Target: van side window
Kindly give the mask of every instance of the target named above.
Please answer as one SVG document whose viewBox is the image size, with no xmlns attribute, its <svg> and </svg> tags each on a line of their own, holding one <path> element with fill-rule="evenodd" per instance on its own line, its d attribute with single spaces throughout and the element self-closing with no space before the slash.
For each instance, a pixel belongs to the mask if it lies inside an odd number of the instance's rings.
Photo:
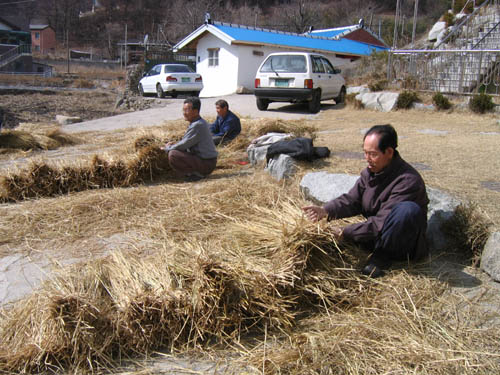
<svg viewBox="0 0 500 375">
<path fill-rule="evenodd" d="M 325 73 L 324 67 L 320 57 L 316 56 L 311 56 L 312 61 L 313 73 Z"/>
<path fill-rule="evenodd" d="M 324 58 L 322 58 L 322 60 L 326 70 L 326 73 L 330 74 L 334 74 L 335 72 L 334 68 L 328 60 Z"/>
</svg>

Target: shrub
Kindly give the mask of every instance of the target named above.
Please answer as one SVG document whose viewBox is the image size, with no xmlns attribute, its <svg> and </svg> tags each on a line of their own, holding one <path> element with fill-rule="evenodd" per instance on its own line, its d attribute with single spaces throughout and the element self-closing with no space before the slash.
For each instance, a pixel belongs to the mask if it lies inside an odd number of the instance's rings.
<svg viewBox="0 0 500 375">
<path fill-rule="evenodd" d="M 360 100 L 356 99 L 357 94 L 355 93 L 351 93 L 346 96 L 346 104 L 351 105 L 356 109 L 364 109 L 364 105 L 363 104 Z"/>
<path fill-rule="evenodd" d="M 451 108 L 451 104 L 448 98 L 446 97 L 442 94 L 438 92 L 439 93 L 434 94 L 432 101 L 438 110 L 447 110 Z"/>
<path fill-rule="evenodd" d="M 492 110 L 495 106 L 490 95 L 483 93 L 481 93 L 478 95 L 473 96 L 469 102 L 469 106 L 470 110 L 476 113 L 484 113 Z"/>
<path fill-rule="evenodd" d="M 370 83 L 368 86 L 371 91 L 375 92 L 379 91 L 382 91 L 386 88 L 388 83 L 387 80 L 380 80 L 373 83 Z"/>
<path fill-rule="evenodd" d="M 416 93 L 412 91 L 407 91 L 405 90 L 399 94 L 396 104 L 396 108 L 399 109 L 409 109 L 415 101 L 419 103 L 420 99 Z"/>
<path fill-rule="evenodd" d="M 455 21 L 455 17 L 453 13 L 447 11 L 443 16 L 442 18 L 445 23 L 446 21 L 446 26 L 448 27 L 454 25 Z"/>
<path fill-rule="evenodd" d="M 72 85 L 76 88 L 93 88 L 95 87 L 93 83 L 93 82 L 90 81 L 85 79 L 80 78 L 80 79 L 75 80 L 74 85 Z"/>
<path fill-rule="evenodd" d="M 407 76 L 402 82 L 402 87 L 407 90 L 412 89 L 416 89 L 418 81 L 416 77 L 412 76 Z"/>
</svg>

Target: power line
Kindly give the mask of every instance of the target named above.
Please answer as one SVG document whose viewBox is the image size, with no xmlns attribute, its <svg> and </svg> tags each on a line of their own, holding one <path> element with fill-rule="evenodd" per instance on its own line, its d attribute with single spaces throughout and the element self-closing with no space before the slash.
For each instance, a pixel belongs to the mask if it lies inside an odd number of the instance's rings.
<svg viewBox="0 0 500 375">
<path fill-rule="evenodd" d="M 7 3 L 0 3 L 0 6 L 11 5 L 21 4 L 24 3 L 34 2 L 37 0 L 21 0 L 23 1 L 18 1 Z"/>
</svg>

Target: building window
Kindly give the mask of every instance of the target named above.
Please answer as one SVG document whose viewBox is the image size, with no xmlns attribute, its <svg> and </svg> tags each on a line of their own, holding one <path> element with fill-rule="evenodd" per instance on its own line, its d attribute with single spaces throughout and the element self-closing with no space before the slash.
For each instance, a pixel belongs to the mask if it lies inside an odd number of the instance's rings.
<svg viewBox="0 0 500 375">
<path fill-rule="evenodd" d="M 35 39 L 39 39 L 40 37 L 40 33 L 39 32 L 35 32 Z"/>
<path fill-rule="evenodd" d="M 208 49 L 209 60 L 208 61 L 208 66 L 219 66 L 219 49 L 217 48 L 215 49 Z"/>
<path fill-rule="evenodd" d="M 35 51 L 39 52 L 40 50 L 40 46 L 39 45 L 35 45 L 34 47 L 34 51 Z"/>
</svg>

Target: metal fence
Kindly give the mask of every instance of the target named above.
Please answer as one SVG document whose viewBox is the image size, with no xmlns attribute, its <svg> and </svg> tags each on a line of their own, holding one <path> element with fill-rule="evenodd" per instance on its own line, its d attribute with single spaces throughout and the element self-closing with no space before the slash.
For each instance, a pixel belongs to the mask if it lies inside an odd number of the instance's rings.
<svg viewBox="0 0 500 375">
<path fill-rule="evenodd" d="M 448 93 L 464 94 L 469 93 L 486 92 L 496 95 L 500 95 L 500 50 L 395 50 L 391 52 L 390 76 L 403 83 L 404 87 Z"/>
</svg>

